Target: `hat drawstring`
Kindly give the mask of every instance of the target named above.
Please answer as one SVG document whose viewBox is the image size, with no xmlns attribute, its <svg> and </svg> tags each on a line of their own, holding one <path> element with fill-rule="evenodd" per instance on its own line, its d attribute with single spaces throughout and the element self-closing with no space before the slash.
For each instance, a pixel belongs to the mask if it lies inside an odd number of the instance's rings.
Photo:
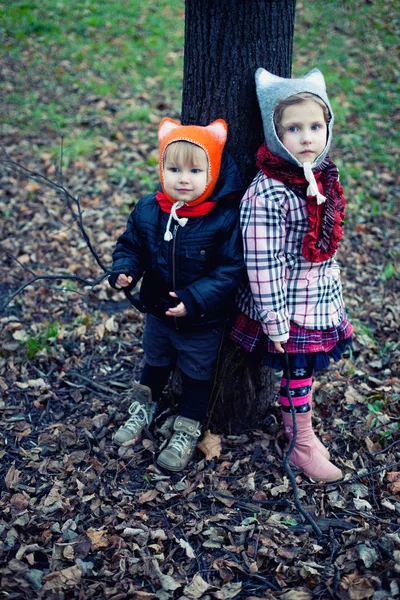
<svg viewBox="0 0 400 600">
<path fill-rule="evenodd" d="M 309 184 L 307 191 L 307 196 L 316 196 L 317 202 L 318 205 L 326 201 L 326 197 L 319 192 L 317 183 L 313 172 L 311 166 L 311 162 L 305 162 L 303 165 L 304 174 L 306 179 Z"/>
<path fill-rule="evenodd" d="M 164 234 L 164 241 L 170 241 L 173 239 L 173 235 L 171 231 L 170 231 L 172 219 L 178 222 L 181 227 L 185 226 L 189 218 L 181 218 L 177 216 L 176 211 L 183 207 L 186 203 L 183 201 L 178 201 L 172 205 L 171 211 L 168 220 L 166 230 Z"/>
</svg>

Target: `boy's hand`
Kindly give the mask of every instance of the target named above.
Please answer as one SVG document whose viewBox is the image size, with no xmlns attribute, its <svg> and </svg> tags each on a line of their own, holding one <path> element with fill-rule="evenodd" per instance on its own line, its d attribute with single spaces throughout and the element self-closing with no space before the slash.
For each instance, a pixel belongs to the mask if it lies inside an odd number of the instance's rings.
<svg viewBox="0 0 400 600">
<path fill-rule="evenodd" d="M 130 285 L 132 281 L 132 277 L 131 276 L 127 276 L 124 274 L 120 274 L 117 279 L 115 285 L 116 288 L 119 289 L 126 287 Z"/>
<path fill-rule="evenodd" d="M 181 317 L 183 317 L 187 315 L 187 311 L 185 305 L 181 301 L 176 307 L 170 308 L 164 313 L 168 316 Z M 169 292 L 170 296 L 174 298 L 178 298 L 178 297 L 175 292 Z"/>
</svg>

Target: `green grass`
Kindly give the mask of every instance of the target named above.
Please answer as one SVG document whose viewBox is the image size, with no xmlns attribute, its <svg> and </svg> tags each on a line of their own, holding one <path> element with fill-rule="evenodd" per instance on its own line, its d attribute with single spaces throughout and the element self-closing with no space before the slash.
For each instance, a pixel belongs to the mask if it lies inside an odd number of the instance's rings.
<svg viewBox="0 0 400 600">
<path fill-rule="evenodd" d="M 134 130 L 140 143 L 156 144 L 153 113 L 158 104 L 169 106 L 171 114 L 180 110 L 184 31 L 184 0 L 135 1 L 129 0 L 109 0 L 105 2 L 90 0 L 16 0 L 0 5 L 1 60 L 4 78 L 2 112 L 3 132 L 20 138 L 48 132 L 63 131 L 66 139 L 66 165 L 71 156 L 92 156 L 104 137 L 113 138 L 117 131 Z M 368 201 L 374 214 L 393 209 L 394 200 L 389 196 L 383 209 L 374 198 L 373 187 L 382 171 L 397 173 L 400 142 L 398 130 L 394 126 L 397 118 L 399 72 L 396 51 L 399 14 L 394 0 L 379 0 L 372 2 L 317 0 L 310 2 L 298 0 L 294 43 L 293 76 L 302 76 L 315 66 L 324 73 L 335 116 L 334 140 L 332 153 L 339 167 L 344 166 L 342 180 L 346 190 L 352 188 L 349 206 L 355 208 Z M 132 165 L 130 157 L 126 165 L 116 166 L 110 174 L 115 182 L 123 181 Z M 138 161 L 134 166 L 145 188 L 153 185 L 147 169 L 140 173 Z M 365 177 L 365 163 L 370 165 L 371 174 Z M 54 134 L 51 141 L 58 143 Z"/>
<path fill-rule="evenodd" d="M 41 119 L 56 118 L 62 127 L 76 123 L 83 98 L 92 95 L 104 98 L 135 97 L 155 87 L 166 99 L 179 97 L 182 77 L 184 6 L 183 0 L 161 0 L 157 2 L 133 2 L 129 0 L 110 0 L 103 2 L 88 0 L 15 0 L 5 5 L 0 15 L 0 23 L 3 52 L 5 60 L 6 95 L 3 110 L 7 123 L 20 128 L 39 128 Z"/>
<path fill-rule="evenodd" d="M 379 0 L 375 2 L 357 2 L 353 0 L 344 1 L 329 1 L 298 2 L 302 9 L 298 11 L 295 39 L 293 72 L 296 76 L 305 74 L 310 68 L 317 67 L 324 73 L 336 121 L 335 127 L 334 148 L 340 154 L 351 155 L 353 162 L 368 160 L 374 168 L 384 167 L 395 170 L 399 159 L 400 137 L 394 126 L 397 116 L 399 97 L 398 89 L 399 73 L 397 52 L 399 21 L 398 3 L 396 8 L 396 0 Z"/>
<path fill-rule="evenodd" d="M 28 337 L 24 342 L 27 358 L 31 361 L 39 351 L 49 347 L 52 342 L 57 336 L 59 332 L 59 324 L 56 322 L 50 323 L 44 328 L 42 327 L 40 331 L 37 335 Z"/>
</svg>

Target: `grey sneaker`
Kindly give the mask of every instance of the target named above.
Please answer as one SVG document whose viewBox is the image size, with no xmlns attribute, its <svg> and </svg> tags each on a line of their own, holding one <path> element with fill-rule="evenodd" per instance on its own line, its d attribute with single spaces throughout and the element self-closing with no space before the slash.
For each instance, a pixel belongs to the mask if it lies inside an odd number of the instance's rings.
<svg viewBox="0 0 400 600">
<path fill-rule="evenodd" d="M 130 404 L 128 411 L 131 417 L 117 431 L 113 438 L 114 443 L 121 445 L 128 443 L 134 443 L 138 440 L 144 429 L 150 425 L 156 412 L 157 404 L 151 401 L 151 392 L 150 388 L 135 382 L 133 385 L 132 396 L 138 398 Z"/>
<path fill-rule="evenodd" d="M 159 455 L 157 462 L 160 466 L 168 470 L 176 472 L 183 470 L 187 465 L 193 454 L 196 448 L 197 442 L 201 434 L 200 426 L 200 422 L 187 418 L 181 416 L 177 416 L 174 422 L 173 428 L 174 432 L 166 447 Z"/>
</svg>

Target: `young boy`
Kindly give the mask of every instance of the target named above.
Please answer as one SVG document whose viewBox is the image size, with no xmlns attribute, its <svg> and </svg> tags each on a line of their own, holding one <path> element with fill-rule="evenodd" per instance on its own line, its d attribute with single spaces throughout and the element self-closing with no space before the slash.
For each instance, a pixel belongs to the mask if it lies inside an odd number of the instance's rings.
<svg viewBox="0 0 400 600">
<path fill-rule="evenodd" d="M 134 386 L 135 400 L 129 408 L 130 417 L 114 436 L 115 444 L 134 443 L 153 419 L 157 403 L 168 380 L 171 369 L 177 364 L 182 373 L 182 399 L 173 426 L 174 433 L 156 461 L 160 466 L 171 471 L 179 471 L 185 468 L 194 452 L 207 411 L 213 374 L 222 335 L 222 326 L 232 307 L 236 289 L 244 271 L 241 237 L 237 204 L 233 201 L 240 196 L 241 183 L 237 168 L 231 157 L 223 151 L 227 136 L 227 124 L 220 119 L 207 126 L 184 126 L 165 117 L 159 127 L 161 189 L 140 199 L 129 218 L 126 231 L 119 237 L 113 256 L 113 273 L 109 279 L 110 285 L 118 289 L 132 289 L 143 275 L 139 298 L 147 315 L 143 339 L 144 365 L 139 383 Z"/>
</svg>

